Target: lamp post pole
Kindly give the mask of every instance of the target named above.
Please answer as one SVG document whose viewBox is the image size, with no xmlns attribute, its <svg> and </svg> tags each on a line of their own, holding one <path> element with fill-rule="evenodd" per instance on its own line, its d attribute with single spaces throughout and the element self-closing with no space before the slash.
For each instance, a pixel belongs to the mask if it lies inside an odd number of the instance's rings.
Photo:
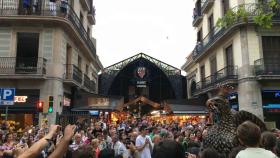
<svg viewBox="0 0 280 158">
<path fill-rule="evenodd" d="M 8 119 L 8 105 L 6 105 L 5 114 L 5 121 L 9 120 Z"/>
</svg>

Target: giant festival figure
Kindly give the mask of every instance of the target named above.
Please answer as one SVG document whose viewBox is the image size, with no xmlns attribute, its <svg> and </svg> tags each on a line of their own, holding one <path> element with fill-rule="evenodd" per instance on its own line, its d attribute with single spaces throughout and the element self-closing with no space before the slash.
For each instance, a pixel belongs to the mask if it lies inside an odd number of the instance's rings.
<svg viewBox="0 0 280 158">
<path fill-rule="evenodd" d="M 217 121 L 214 122 L 213 126 L 210 127 L 207 135 L 203 142 L 203 148 L 208 148 L 208 147 L 216 149 L 222 156 L 227 157 L 229 154 L 232 148 L 236 147 L 239 145 L 236 133 L 237 129 L 238 126 L 244 122 L 248 120 L 251 121 L 260 127 L 261 131 L 267 130 L 266 129 L 266 127 L 263 121 L 253 114 L 249 112 L 241 110 L 242 111 L 235 112 L 231 111 L 228 99 L 226 97 L 228 92 L 227 88 L 223 87 L 217 96 L 209 99 L 206 103 L 206 105 L 209 110 L 213 115 L 213 118 L 217 118 Z"/>
</svg>

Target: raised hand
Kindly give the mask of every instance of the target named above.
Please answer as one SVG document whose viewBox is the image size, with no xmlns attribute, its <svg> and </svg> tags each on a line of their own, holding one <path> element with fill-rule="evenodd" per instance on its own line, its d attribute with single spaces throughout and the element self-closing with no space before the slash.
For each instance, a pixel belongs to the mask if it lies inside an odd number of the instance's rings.
<svg viewBox="0 0 280 158">
<path fill-rule="evenodd" d="M 58 132 L 58 130 L 62 127 L 58 125 L 51 125 L 49 131 L 49 132 L 46 136 L 46 138 L 51 139 L 54 135 L 54 134 Z"/>
<path fill-rule="evenodd" d="M 74 135 L 75 133 L 76 126 L 74 125 L 67 125 L 64 131 L 64 137 L 63 137 L 65 140 L 70 141 Z"/>
</svg>

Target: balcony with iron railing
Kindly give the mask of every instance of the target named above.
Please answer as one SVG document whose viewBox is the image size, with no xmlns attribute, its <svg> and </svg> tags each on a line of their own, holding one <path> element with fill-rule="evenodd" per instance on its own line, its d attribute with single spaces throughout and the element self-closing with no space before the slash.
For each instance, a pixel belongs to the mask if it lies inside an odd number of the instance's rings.
<svg viewBox="0 0 280 158">
<path fill-rule="evenodd" d="M 222 84 L 233 83 L 237 82 L 238 77 L 237 73 L 238 73 L 237 69 L 238 70 L 237 66 L 226 66 L 226 67 L 203 79 L 202 80 L 202 81 L 196 83 L 196 87 L 195 94 L 204 92 L 205 91 L 210 90 L 215 88 L 215 85 Z"/>
<path fill-rule="evenodd" d="M 202 0 L 201 4 L 202 8 L 201 11 L 202 9 L 202 13 L 206 13 L 210 10 L 213 5 L 215 0 Z"/>
<path fill-rule="evenodd" d="M 225 28 L 215 27 L 209 32 L 201 42 L 197 43 L 193 51 L 192 56 L 193 54 L 193 59 L 196 60 L 203 55 L 213 46 L 224 37 L 229 34 L 236 28 L 238 28 L 238 26 L 246 24 L 243 20 L 239 19 L 236 19 L 232 25 Z M 244 9 L 249 13 L 248 20 L 247 24 L 248 23 L 253 23 L 253 17 L 259 14 L 258 13 L 256 10 L 259 8 L 260 5 L 256 3 L 249 3 L 251 4 L 246 4 L 235 7 L 231 9 L 232 11 L 236 13 L 240 7 L 244 7 Z M 280 12 L 275 12 L 273 19 L 272 17 L 272 22 L 276 22 L 279 21 L 280 17 Z M 273 11 L 267 6 L 263 6 L 267 13 Z"/>
<path fill-rule="evenodd" d="M 85 74 L 83 76 L 83 86 L 89 90 L 89 91 L 93 91 L 91 89 L 91 81 L 89 77 Z"/>
<path fill-rule="evenodd" d="M 35 76 L 39 77 L 40 76 L 44 76 L 46 73 L 46 64 L 47 60 L 43 58 L 33 58 L 13 57 L 0 57 L 0 77 L 7 77 L 32 76 L 36 77 Z"/>
<path fill-rule="evenodd" d="M 96 85 L 95 81 L 91 80 L 90 89 L 92 92 L 96 92 Z"/>
<path fill-rule="evenodd" d="M 67 82 L 69 82 L 74 84 L 78 86 L 81 86 L 83 81 L 83 74 L 81 70 L 75 65 L 71 64 L 66 64 L 65 67 L 65 72 L 64 76 L 65 82 L 69 83 Z"/>
<path fill-rule="evenodd" d="M 67 64 L 65 65 L 64 82 L 73 86 L 75 86 L 83 88 L 87 91 L 91 92 L 95 92 L 96 91 L 95 87 L 96 85 L 94 81 L 92 80 L 85 74 L 75 65 L 71 64 Z"/>
<path fill-rule="evenodd" d="M 193 14 L 193 20 L 192 24 L 195 28 L 196 27 L 200 24 L 203 19 L 202 12 L 201 14 L 201 9 L 199 9 L 196 7 L 195 9 L 194 7 Z"/>
<path fill-rule="evenodd" d="M 74 28 L 77 32 L 81 38 L 83 42 L 89 50 L 93 56 L 95 59 L 96 57 L 96 49 L 91 39 L 83 25 L 83 21 L 82 23 L 79 18 L 71 6 L 67 4 L 61 5 L 61 3 L 56 3 L 56 4 L 52 6 L 46 1 L 44 1 L 46 3 L 39 3 L 43 1 L 40 1 L 39 1 L 38 5 L 27 8 L 25 8 L 17 1 L 19 0 L 4 1 L 4 2 L 0 0 L 0 18 L 3 17 L 6 19 L 8 16 L 10 20 L 13 17 L 17 17 L 22 19 L 31 17 L 34 18 L 47 18 L 50 20 L 55 20 L 56 17 L 57 19 L 58 20 L 63 19 L 68 21 Z M 92 10 L 91 15 L 91 16 L 95 17 L 95 14 L 92 14 Z"/>
<path fill-rule="evenodd" d="M 181 68 L 182 69 L 186 71 L 187 71 L 187 68 L 192 61 L 193 61 L 192 56 L 190 53 L 186 58 L 186 62 L 184 64 Z"/>
<path fill-rule="evenodd" d="M 263 58 L 256 60 L 254 63 L 255 73 L 259 80 L 260 79 L 271 79 L 275 78 L 280 79 L 280 63 L 278 59 L 277 58 L 273 59 L 264 59 Z"/>
</svg>

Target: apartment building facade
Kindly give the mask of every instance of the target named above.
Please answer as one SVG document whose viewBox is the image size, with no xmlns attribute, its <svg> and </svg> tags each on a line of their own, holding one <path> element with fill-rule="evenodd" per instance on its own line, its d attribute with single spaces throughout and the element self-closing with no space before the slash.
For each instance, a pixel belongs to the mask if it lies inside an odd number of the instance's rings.
<svg viewBox="0 0 280 158">
<path fill-rule="evenodd" d="M 60 114 L 71 106 L 73 95 L 77 90 L 82 90 L 93 93 L 97 93 L 98 79 L 98 72 L 103 68 L 96 53 L 95 39 L 92 38 L 92 27 L 95 23 L 95 11 L 92 0 L 27 0 L 0 0 L 0 87 L 8 87 L 16 89 L 15 104 L 8 107 L 8 119 L 14 120 L 22 125 L 28 125 L 40 123 L 43 118 L 47 118 L 50 124 L 55 123 Z M 39 101 L 43 103 L 43 111 L 39 112 L 36 107 Z M 50 102 L 53 102 L 53 112 L 48 112 Z M 1 105 L 1 113 L 3 114 L 5 108 Z"/>
<path fill-rule="evenodd" d="M 280 76 L 280 56 L 279 52 L 280 50 L 279 13 L 276 13 L 272 19 L 273 27 L 270 29 L 265 29 L 255 24 L 252 19 L 255 15 L 256 7 L 261 4 L 259 0 L 197 0 L 195 4 L 193 19 L 193 25 L 197 31 L 197 43 L 194 49 L 191 53 L 182 67 L 187 73 L 187 86 L 188 98 L 193 98 L 202 95 L 206 95 L 210 97 L 217 94 L 217 86 L 226 85 L 232 88 L 232 91 L 228 97 L 232 108 L 238 110 L 245 110 L 253 113 L 268 122 L 273 121 L 274 125 L 279 126 L 279 122 L 274 120 L 279 120 L 280 104 L 280 86 L 279 82 Z M 219 18 L 223 18 L 228 10 L 237 11 L 239 7 L 244 7 L 249 14 L 248 22 L 237 20 L 231 25 L 225 28 L 217 27 L 216 24 Z"/>
</svg>

